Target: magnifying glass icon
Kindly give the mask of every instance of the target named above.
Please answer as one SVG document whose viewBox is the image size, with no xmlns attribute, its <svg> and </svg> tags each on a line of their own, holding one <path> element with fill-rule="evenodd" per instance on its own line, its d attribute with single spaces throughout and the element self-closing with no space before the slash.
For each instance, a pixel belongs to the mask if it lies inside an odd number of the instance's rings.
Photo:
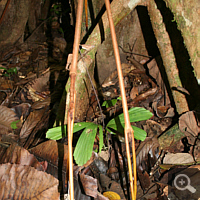
<svg viewBox="0 0 200 200">
<path fill-rule="evenodd" d="M 174 185 L 177 189 L 182 191 L 188 189 L 191 193 L 195 193 L 196 191 L 196 189 L 192 186 L 190 185 L 190 181 L 191 182 L 189 177 L 187 175 L 183 174 L 180 174 L 176 176 L 174 180 Z"/>
</svg>

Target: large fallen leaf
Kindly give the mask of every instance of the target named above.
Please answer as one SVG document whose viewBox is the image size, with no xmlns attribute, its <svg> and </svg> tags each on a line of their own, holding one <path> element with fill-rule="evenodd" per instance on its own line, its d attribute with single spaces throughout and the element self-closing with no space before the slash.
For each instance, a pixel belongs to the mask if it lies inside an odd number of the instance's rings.
<svg viewBox="0 0 200 200">
<path fill-rule="evenodd" d="M 50 164 L 55 166 L 56 167 L 56 171 L 52 171 L 52 175 L 56 177 L 58 172 L 57 171 L 59 163 L 59 159 L 62 159 L 63 166 L 64 170 L 65 170 L 67 166 L 68 154 L 68 146 L 57 142 L 52 140 L 50 140 L 40 144 L 35 147 L 32 148 L 28 151 L 35 155 L 38 159 L 42 160 L 42 159 L 46 161 Z M 48 167 L 50 167 L 49 164 Z M 63 159 L 62 157 L 63 155 Z"/>
<path fill-rule="evenodd" d="M 16 122 L 16 124 L 20 123 L 19 119 L 14 111 L 9 108 L 8 108 L 4 106 L 0 106 L 0 134 L 6 134 L 10 132 L 12 132 L 12 126 L 13 122 Z"/>
<path fill-rule="evenodd" d="M 194 165 L 189 167 L 183 166 L 177 166 L 167 171 L 158 183 L 162 186 L 162 185 L 167 187 L 167 191 L 165 191 L 166 195 L 171 196 L 175 196 L 177 200 L 186 200 L 199 199 L 200 195 L 199 184 L 200 186 L 200 165 Z M 175 198 L 170 198 L 173 199 Z"/>
<path fill-rule="evenodd" d="M 197 125 L 197 121 L 196 119 L 193 111 L 189 111 L 189 112 L 183 114 L 179 119 L 179 128 L 181 131 L 182 132 L 188 136 L 192 135 L 192 136 L 196 137 L 200 131 L 200 127 Z"/>
<path fill-rule="evenodd" d="M 39 200 L 59 199 L 58 186 L 58 180 L 56 179 L 52 176 L 44 172 L 40 171 L 38 171 L 34 168 L 29 166 L 25 166 L 14 164 L 3 164 L 1 165 L 0 166 L 0 199 L 4 200 L 9 199 L 27 199 L 34 200 L 41 199 Z"/>
<path fill-rule="evenodd" d="M 4 163 L 18 164 L 23 165 L 28 165 L 33 167 L 40 171 L 44 171 L 44 169 L 43 167 L 34 156 L 34 155 L 29 153 L 27 150 L 22 147 L 18 146 L 16 143 L 12 143 L 7 149 L 3 156 L 1 157 L 0 162 L 1 164 Z"/>
<path fill-rule="evenodd" d="M 48 162 L 48 166 L 46 172 L 52 175 L 57 178 L 58 176 L 61 176 L 61 172 L 62 174 L 62 180 L 65 184 L 66 173 L 68 160 L 68 146 L 64 144 L 62 144 L 52 140 L 50 140 L 45 142 L 44 142 L 29 150 L 29 151 L 37 157 L 37 159 L 41 161 L 44 160 Z M 89 200 L 92 199 L 88 196 L 83 194 L 80 187 L 80 184 L 77 178 L 75 176 L 74 179 L 74 194 L 75 194 L 74 198 L 78 200 L 78 199 L 85 200 Z M 61 182 L 61 177 L 58 178 Z M 65 191 L 65 186 L 63 186 L 64 188 Z"/>
</svg>

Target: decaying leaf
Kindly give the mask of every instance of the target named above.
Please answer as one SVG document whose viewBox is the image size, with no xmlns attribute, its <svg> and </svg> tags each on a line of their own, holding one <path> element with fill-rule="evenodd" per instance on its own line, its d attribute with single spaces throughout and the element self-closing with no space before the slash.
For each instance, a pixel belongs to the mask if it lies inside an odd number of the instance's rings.
<svg viewBox="0 0 200 200">
<path fill-rule="evenodd" d="M 59 199 L 58 186 L 58 180 L 56 179 L 52 176 L 44 172 L 36 170 L 35 168 L 28 166 L 19 165 L 15 164 L 11 164 L 7 163 L 9 164 L 4 164 L 0 165 L 0 199 L 40 199 L 44 200 L 55 199 Z"/>
<path fill-rule="evenodd" d="M 193 111 L 189 111 L 189 112 L 183 114 L 179 119 L 179 128 L 181 131 L 182 132 L 187 136 L 191 136 L 196 137 L 200 131 L 200 127 L 197 124 L 197 122 Z"/>
<path fill-rule="evenodd" d="M 149 138 L 149 137 L 144 140 L 146 141 L 141 142 L 141 143 L 136 152 L 136 156 L 137 166 L 141 165 L 143 161 L 144 162 L 147 161 L 149 156 L 154 160 L 154 164 L 157 159 L 159 155 L 159 144 L 157 138 Z"/>
<path fill-rule="evenodd" d="M 147 66 L 149 70 L 149 74 L 157 81 L 157 85 L 158 85 L 162 92 L 165 96 L 165 101 L 166 105 L 170 104 L 170 100 L 168 94 L 164 83 L 162 77 L 158 66 L 161 66 L 162 65 L 162 61 L 160 57 L 156 57 L 158 58 L 152 60 L 152 61 L 147 64 Z"/>
<path fill-rule="evenodd" d="M 97 179 L 94 178 L 90 176 L 84 174 L 80 174 L 80 177 L 82 185 L 84 189 L 86 195 L 91 196 L 95 198 L 97 197 L 97 191 L 98 193 L 97 188 L 98 188 L 97 185 Z"/>
<path fill-rule="evenodd" d="M 67 145 L 62 144 L 55 142 L 57 141 L 50 140 L 45 142 L 44 142 L 40 144 L 35 147 L 31 148 L 29 151 L 37 157 L 41 159 L 45 160 L 52 165 L 54 165 L 58 168 L 59 156 L 63 155 L 63 165 L 65 169 L 67 165 L 68 155 L 68 149 Z M 55 171 L 55 175 L 57 172 L 58 171 Z M 54 171 L 53 174 L 51 175 L 54 175 Z"/>
<path fill-rule="evenodd" d="M 26 86 L 26 87 L 29 91 L 29 93 L 33 101 L 36 101 L 43 100 L 47 97 L 46 94 L 47 92 L 48 94 L 49 88 L 49 80 L 50 72 L 47 72 L 47 73 L 40 77 L 34 80 L 32 83 L 28 83 Z"/>
<path fill-rule="evenodd" d="M 193 156 L 191 154 L 187 153 L 174 153 L 176 154 L 171 153 L 167 153 L 164 158 L 163 163 L 164 164 L 182 164 L 193 163 L 194 161 Z"/>
<path fill-rule="evenodd" d="M 38 123 L 41 119 L 43 115 L 44 111 L 42 110 L 33 110 L 35 111 L 31 112 L 23 125 L 21 130 L 20 133 L 20 138 L 23 139 L 29 136 L 29 135 L 32 131 L 34 128 Z"/>
<path fill-rule="evenodd" d="M 22 123 L 24 121 L 29 114 L 31 105 L 28 103 L 24 103 L 20 104 L 16 106 L 11 108 L 17 115 L 20 120 L 21 118 Z"/>
<path fill-rule="evenodd" d="M 41 109 L 45 107 L 45 106 L 49 106 L 51 101 L 51 99 L 52 98 L 48 97 L 46 98 L 42 101 L 37 101 L 33 104 L 31 108 L 33 109 L 37 109 L 35 110 L 40 109 Z"/>
<path fill-rule="evenodd" d="M 124 193 L 122 189 L 120 184 L 112 180 L 107 176 L 103 174 L 100 174 L 100 182 L 102 187 L 107 191 L 111 191 L 119 195 L 120 197 L 120 199 L 125 199 Z"/>
<path fill-rule="evenodd" d="M 4 106 L 0 106 L 0 134 L 9 134 L 7 133 L 12 132 L 12 128 L 11 126 L 12 122 L 16 122 L 20 124 L 19 126 L 21 126 L 21 125 L 20 121 L 18 121 L 19 119 L 14 111 L 9 108 L 8 108 Z"/>
<path fill-rule="evenodd" d="M 4 154 L 0 160 L 0 163 L 7 163 L 16 164 L 32 166 L 33 167 L 40 171 L 44 171 L 44 169 L 43 167 L 34 156 L 34 155 L 29 153 L 27 150 L 22 147 L 18 146 L 18 145 L 14 143 L 9 146 Z"/>
</svg>

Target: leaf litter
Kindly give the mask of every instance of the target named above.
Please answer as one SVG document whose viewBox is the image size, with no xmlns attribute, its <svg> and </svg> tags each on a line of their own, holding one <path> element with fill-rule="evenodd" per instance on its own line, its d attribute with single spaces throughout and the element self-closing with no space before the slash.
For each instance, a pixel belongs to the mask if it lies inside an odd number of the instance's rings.
<svg viewBox="0 0 200 200">
<path fill-rule="evenodd" d="M 65 179 L 68 169 L 67 143 L 66 138 L 58 137 L 52 139 L 60 141 L 46 140 L 45 135 L 48 129 L 47 137 L 52 138 L 49 127 L 53 127 L 52 119 L 56 116 L 58 106 L 66 81 L 66 75 L 65 66 L 60 63 L 65 52 L 66 42 L 63 37 L 54 37 L 53 42 L 53 60 L 49 69 L 47 43 L 21 46 L 7 61 L 0 59 L 0 65 L 8 67 L 11 61 L 17 59 L 16 69 L 13 74 L 6 70 L 1 70 L 0 115 L 0 153 L 1 157 L 0 164 L 0 195 L 2 199 L 8 196 L 15 199 L 17 194 L 21 198 L 30 198 L 34 196 L 40 199 L 59 199 L 59 192 L 67 192 L 67 183 Z M 169 195 L 170 189 L 175 187 L 165 177 L 180 173 L 186 173 L 194 184 L 199 184 L 199 180 L 195 178 L 199 172 L 199 165 L 194 164 L 200 160 L 199 148 L 200 144 L 198 136 L 199 128 L 198 113 L 194 111 L 187 112 L 178 117 L 179 128 L 184 134 L 181 140 L 173 139 L 170 144 L 171 148 L 160 148 L 165 133 L 174 123 L 175 109 L 171 104 L 170 99 L 156 60 L 145 60 L 138 61 L 130 55 L 123 65 L 123 73 L 128 101 L 130 118 L 135 132 L 140 134 L 136 137 L 138 184 L 138 198 L 149 199 L 155 199 L 160 194 L 163 198 Z M 102 127 L 98 125 L 100 120 L 99 109 L 91 91 L 90 98 L 91 104 L 87 109 L 86 122 L 80 122 L 78 118 L 74 127 L 74 149 L 78 142 L 83 146 L 73 152 L 79 157 L 80 167 L 74 162 L 75 199 L 92 199 L 90 197 L 106 199 L 119 198 L 124 199 L 129 196 L 129 184 L 127 180 L 127 161 L 123 136 L 107 134 L 105 139 Z M 99 95 L 103 100 L 104 114 L 108 123 L 109 132 L 117 131 L 116 116 L 121 120 L 123 134 L 123 118 L 118 81 L 116 77 L 116 70 L 106 78 L 101 86 Z M 145 112 L 149 110 L 149 117 L 139 119 L 130 113 L 141 106 L 143 110 L 138 110 L 142 118 Z M 67 127 L 57 127 L 65 136 Z M 179 143 L 184 146 L 184 150 L 173 148 Z M 182 193 L 176 189 L 175 194 L 181 197 Z M 58 180 L 62 182 L 61 189 L 57 190 L 59 185 Z M 146 131 L 146 135 L 142 139 L 140 136 Z M 183 88 L 176 88 L 188 94 Z M 86 152 L 90 150 L 92 154 L 88 156 Z M 87 140 L 81 135 L 87 135 Z M 22 185 L 26 182 L 26 188 Z M 9 54 L 10 50 L 4 54 Z M 179 167 L 179 172 L 175 171 Z M 191 169 L 196 173 L 191 173 Z"/>
</svg>

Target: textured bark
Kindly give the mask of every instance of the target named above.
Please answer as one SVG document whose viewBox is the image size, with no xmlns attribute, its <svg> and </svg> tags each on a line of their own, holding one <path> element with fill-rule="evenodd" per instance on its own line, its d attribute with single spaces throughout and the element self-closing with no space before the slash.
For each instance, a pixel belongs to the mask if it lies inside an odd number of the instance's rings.
<svg viewBox="0 0 200 200">
<path fill-rule="evenodd" d="M 154 0 L 150 0 L 148 6 L 147 6 L 150 17 L 152 24 L 153 30 L 155 34 L 157 40 L 157 44 L 159 48 L 165 68 L 168 79 L 170 86 L 170 88 L 177 88 L 178 86 L 182 87 L 182 85 L 181 81 L 179 77 L 179 73 L 173 50 L 169 36 L 164 25 L 162 16 L 159 10 L 158 10 Z M 176 105 L 177 113 L 181 114 L 189 110 L 187 102 L 185 96 L 181 93 L 175 90 L 172 90 L 173 97 Z"/>
<path fill-rule="evenodd" d="M 182 1 L 184 0 L 165 0 L 165 1 L 167 5 L 173 13 L 174 15 L 174 20 L 176 20 L 178 27 L 181 32 L 184 39 L 184 42 L 186 46 L 190 56 L 192 65 L 193 65 L 195 74 L 197 79 L 198 83 L 200 83 L 200 22 L 199 18 L 200 12 L 200 1 L 198 0 L 188 0 Z"/>
<path fill-rule="evenodd" d="M 23 35 L 28 18 L 29 15 L 30 1 L 22 0 L 17 0 L 15 1 L 11 1 L 6 12 L 2 22 L 0 25 L 0 48 L 4 47 L 8 45 L 13 45 L 16 41 L 22 37 L 23 39 Z M 1 1 L 0 4 L 0 16 L 1 16 L 5 7 L 6 3 L 6 1 Z"/>
</svg>

